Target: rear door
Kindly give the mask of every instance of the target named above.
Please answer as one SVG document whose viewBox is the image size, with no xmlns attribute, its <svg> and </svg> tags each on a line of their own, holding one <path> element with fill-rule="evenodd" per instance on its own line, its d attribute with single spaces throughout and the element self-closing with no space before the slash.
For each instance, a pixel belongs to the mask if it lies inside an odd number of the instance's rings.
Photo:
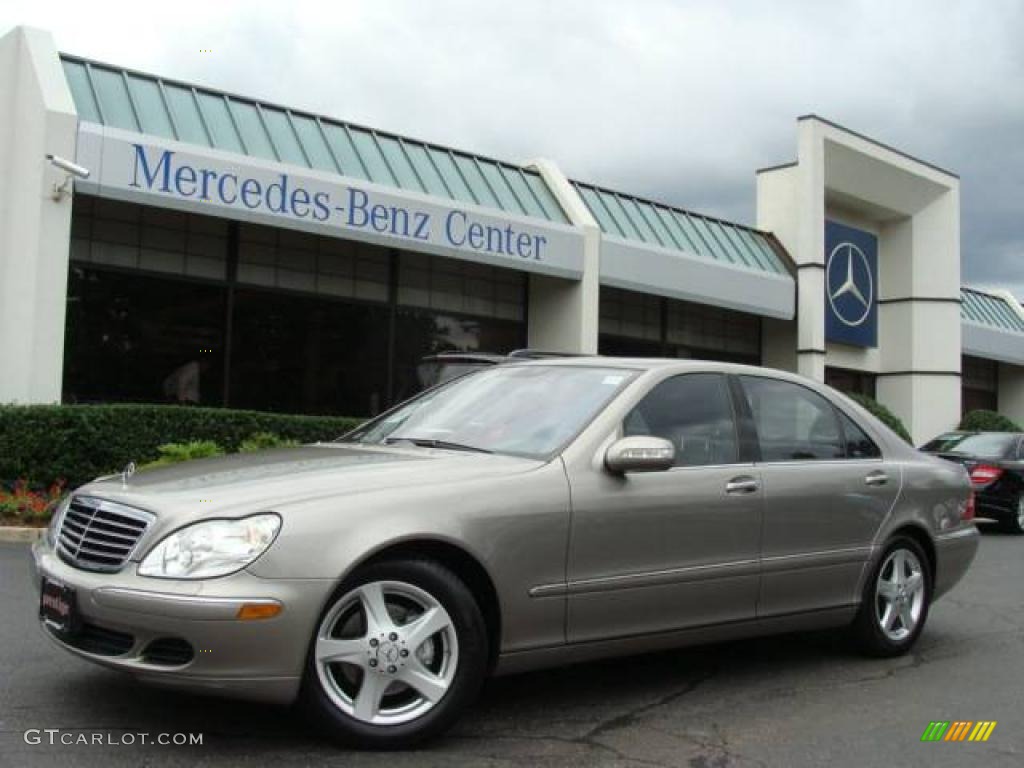
<svg viewBox="0 0 1024 768">
<path fill-rule="evenodd" d="M 762 577 L 758 616 L 769 616 L 848 605 L 857 601 L 860 576 L 869 559 L 874 537 L 897 497 L 901 482 L 900 465 L 885 461 L 878 446 L 854 420 L 812 389 L 790 381 L 767 377 L 741 376 L 742 403 L 756 430 L 760 454 L 758 465 L 763 484 L 764 510 L 762 550 Z"/>
</svg>

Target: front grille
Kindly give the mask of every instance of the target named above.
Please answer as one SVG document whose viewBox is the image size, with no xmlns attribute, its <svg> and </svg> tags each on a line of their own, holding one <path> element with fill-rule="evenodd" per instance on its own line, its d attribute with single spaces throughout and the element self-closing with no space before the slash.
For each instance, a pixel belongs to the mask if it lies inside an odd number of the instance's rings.
<svg viewBox="0 0 1024 768">
<path fill-rule="evenodd" d="M 170 637 L 165 637 L 152 641 L 142 653 L 142 659 L 151 664 L 162 666 L 179 666 L 191 662 L 194 656 L 194 649 L 185 639 Z"/>
<path fill-rule="evenodd" d="M 119 570 L 129 558 L 142 535 L 154 518 L 152 513 L 105 500 L 82 496 L 73 498 L 60 523 L 56 549 L 62 559 L 72 565 L 85 570 L 112 572 Z"/>
<path fill-rule="evenodd" d="M 97 655 L 106 656 L 120 656 L 129 652 L 135 643 L 133 635 L 88 623 L 82 623 L 73 634 L 65 635 L 55 631 L 47 625 L 48 630 L 62 642 L 80 650 Z"/>
</svg>

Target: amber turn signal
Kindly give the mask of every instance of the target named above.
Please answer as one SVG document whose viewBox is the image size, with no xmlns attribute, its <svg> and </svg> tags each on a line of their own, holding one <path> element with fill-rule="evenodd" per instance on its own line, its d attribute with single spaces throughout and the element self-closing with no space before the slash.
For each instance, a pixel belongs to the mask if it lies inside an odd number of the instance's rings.
<svg viewBox="0 0 1024 768">
<path fill-rule="evenodd" d="M 277 616 L 283 610 L 283 606 L 277 603 L 243 603 L 239 609 L 236 618 L 240 620 L 257 620 L 271 618 Z"/>
</svg>

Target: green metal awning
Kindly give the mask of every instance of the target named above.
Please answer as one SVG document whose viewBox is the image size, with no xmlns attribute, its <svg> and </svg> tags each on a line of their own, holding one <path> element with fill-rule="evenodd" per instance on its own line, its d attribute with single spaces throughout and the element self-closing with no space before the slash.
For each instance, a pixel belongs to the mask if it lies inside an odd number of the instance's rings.
<svg viewBox="0 0 1024 768">
<path fill-rule="evenodd" d="M 774 237 L 755 229 L 709 217 L 581 182 L 571 182 L 605 234 L 651 246 L 675 250 L 736 267 L 778 275 L 789 274 Z"/>
<path fill-rule="evenodd" d="M 1024 318 L 1002 297 L 997 295 L 964 286 L 961 290 L 961 314 L 962 320 L 980 325 L 988 326 L 997 330 L 1024 333 Z"/>
<path fill-rule="evenodd" d="M 258 101 L 62 54 L 61 60 L 80 119 L 97 124 L 360 179 L 374 183 L 558 223 L 569 223 L 565 214 L 538 172 L 532 169 Z"/>
</svg>

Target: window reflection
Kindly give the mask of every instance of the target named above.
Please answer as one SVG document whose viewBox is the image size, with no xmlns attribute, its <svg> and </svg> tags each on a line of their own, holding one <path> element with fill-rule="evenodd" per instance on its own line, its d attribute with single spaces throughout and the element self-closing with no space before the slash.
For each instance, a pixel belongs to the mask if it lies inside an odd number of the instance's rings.
<svg viewBox="0 0 1024 768">
<path fill-rule="evenodd" d="M 406 308 L 400 308 L 396 320 L 395 363 L 395 383 L 394 402 L 400 401 L 412 395 L 420 388 L 416 371 L 418 363 L 424 356 L 446 352 L 483 352 L 505 354 L 526 345 L 525 330 L 520 323 L 490 318 L 477 318 Z"/>
<path fill-rule="evenodd" d="M 69 276 L 67 330 L 65 346 L 64 402 L 174 402 L 209 405 L 220 405 L 223 391 L 223 334 L 226 288 L 104 271 L 73 266 Z"/>
<path fill-rule="evenodd" d="M 386 363 L 388 311 L 385 306 L 334 301 L 304 296 L 278 294 L 268 291 L 241 289 L 236 292 L 233 327 L 230 402 L 236 408 L 270 409 L 282 412 L 366 416 L 380 412 L 387 404 L 387 378 Z"/>
</svg>

